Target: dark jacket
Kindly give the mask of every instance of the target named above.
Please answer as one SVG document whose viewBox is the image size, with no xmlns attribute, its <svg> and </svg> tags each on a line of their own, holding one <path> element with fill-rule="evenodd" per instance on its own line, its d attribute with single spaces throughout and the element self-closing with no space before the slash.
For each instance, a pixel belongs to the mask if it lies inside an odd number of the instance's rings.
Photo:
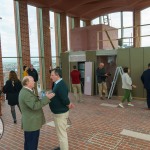
<svg viewBox="0 0 150 150">
<path fill-rule="evenodd" d="M 38 75 L 37 71 L 33 68 L 33 70 L 29 69 L 28 68 L 28 72 L 29 76 L 32 76 L 33 77 L 35 82 L 39 81 L 38 80 Z"/>
<path fill-rule="evenodd" d="M 97 78 L 97 82 L 100 83 L 107 81 L 106 80 L 106 75 L 105 77 L 106 71 L 105 73 L 105 68 L 97 68 L 96 72 Z"/>
<path fill-rule="evenodd" d="M 59 114 L 67 112 L 69 109 L 67 105 L 71 104 L 70 103 L 70 101 L 68 97 L 68 89 L 64 81 L 62 80 L 55 85 L 54 86 L 53 91 L 55 94 L 56 95 L 52 98 L 50 103 L 49 104 L 51 111 L 55 114 Z"/>
<path fill-rule="evenodd" d="M 144 71 L 141 77 L 142 82 L 144 86 L 144 88 L 150 90 L 150 69 L 148 69 Z"/>
<path fill-rule="evenodd" d="M 20 80 L 16 81 L 15 82 L 11 80 L 7 80 L 6 83 L 3 88 L 3 94 L 4 92 L 7 96 L 6 97 L 8 101 L 8 104 L 12 106 L 17 105 L 18 105 L 18 97 L 19 93 L 22 88 L 22 84 L 21 84 Z"/>
</svg>

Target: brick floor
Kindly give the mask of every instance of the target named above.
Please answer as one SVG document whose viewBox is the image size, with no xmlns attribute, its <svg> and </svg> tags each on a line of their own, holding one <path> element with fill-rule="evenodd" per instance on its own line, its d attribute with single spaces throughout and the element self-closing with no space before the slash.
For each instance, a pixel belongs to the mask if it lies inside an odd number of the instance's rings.
<svg viewBox="0 0 150 150">
<path fill-rule="evenodd" d="M 150 150 L 150 142 L 148 141 L 126 136 L 119 134 L 124 129 L 147 134 L 150 134 L 150 110 L 145 110 L 146 106 L 146 101 L 133 100 L 134 108 L 126 105 L 124 109 L 118 107 L 116 108 L 105 106 L 101 106 L 102 103 L 113 104 L 115 105 L 119 103 L 119 99 L 114 97 L 110 100 L 99 100 L 98 96 L 83 96 L 85 100 L 83 103 L 76 104 L 76 108 L 70 111 L 70 118 L 72 125 L 68 128 L 69 144 L 70 150 Z M 23 145 L 24 141 L 23 136 L 23 132 L 21 129 L 21 116 L 18 108 L 16 108 L 17 114 L 17 120 L 18 120 L 17 124 L 13 124 L 12 118 L 10 113 L 10 109 L 6 100 L 3 104 L 2 109 L 3 114 L 2 118 L 4 122 L 5 128 L 4 134 L 0 142 L 0 150 L 23 150 Z M 41 130 L 39 145 L 39 150 L 51 150 L 58 145 L 58 141 L 56 135 L 55 128 L 47 125 L 44 125 Z M 48 106 L 44 106 L 44 111 L 47 123 L 53 120 L 51 113 Z M 74 102 L 72 93 L 69 98 Z"/>
</svg>

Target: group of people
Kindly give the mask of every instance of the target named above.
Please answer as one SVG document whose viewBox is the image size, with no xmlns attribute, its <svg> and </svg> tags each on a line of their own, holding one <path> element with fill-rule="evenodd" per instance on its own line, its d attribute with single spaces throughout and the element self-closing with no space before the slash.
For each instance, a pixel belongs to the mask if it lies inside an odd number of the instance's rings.
<svg viewBox="0 0 150 150">
<path fill-rule="evenodd" d="M 127 100 L 128 104 L 128 106 L 135 106 L 131 103 L 131 99 L 132 95 L 131 94 L 132 88 L 136 88 L 136 84 L 135 86 L 132 82 L 132 80 L 130 76 L 130 69 L 128 67 L 124 67 L 123 70 L 124 72 L 121 78 L 122 78 L 122 87 L 124 91 L 124 93 L 121 103 L 119 103 L 119 105 L 121 108 L 125 108 L 124 107 L 123 103 Z M 103 98 L 103 94 L 104 92 L 106 99 L 108 95 L 106 80 L 107 78 L 110 74 L 108 73 L 106 73 L 106 71 L 104 67 L 104 63 L 100 63 L 99 66 L 96 71 L 98 86 L 99 95 L 100 99 L 105 99 Z M 148 110 L 150 110 L 150 62 L 148 65 L 148 69 L 143 72 L 141 76 L 141 80 L 147 93 L 147 102 Z"/>
<path fill-rule="evenodd" d="M 6 98 L 11 108 L 11 112 L 15 125 L 17 122 L 15 108 L 16 104 L 17 105 L 19 109 L 22 116 L 22 128 L 24 131 L 24 149 L 27 150 L 37 150 L 38 148 L 38 143 L 40 132 L 41 126 L 45 123 L 45 119 L 44 114 L 42 109 L 45 105 L 49 104 L 50 110 L 52 111 L 55 125 L 56 129 L 57 136 L 59 140 L 60 146 L 56 147 L 55 150 L 68 150 L 69 148 L 68 144 L 67 127 L 67 120 L 69 116 L 69 109 L 74 108 L 74 104 L 71 103 L 68 96 L 68 89 L 65 83 L 62 78 L 61 74 L 61 70 L 57 68 L 51 70 L 51 72 L 50 76 L 54 84 L 52 91 L 52 93 L 47 92 L 45 96 L 40 99 L 39 98 L 34 91 L 36 85 L 35 82 L 37 81 L 34 77 L 39 78 L 36 74 L 35 68 L 34 70 L 32 64 L 28 70 L 24 66 L 24 70 L 28 73 L 23 77 L 22 84 L 20 80 L 19 80 L 15 71 L 10 71 L 9 76 L 9 78 L 3 88 L 3 92 L 6 94 Z M 35 71 L 34 73 L 32 72 L 33 77 L 30 73 L 33 70 Z"/>
<path fill-rule="evenodd" d="M 17 105 L 22 115 L 22 127 L 24 131 L 24 150 L 37 150 L 41 126 L 45 123 L 45 119 L 42 107 L 49 104 L 50 110 L 52 111 L 57 134 L 59 141 L 60 146 L 55 148 L 55 150 L 69 150 L 68 142 L 68 138 L 66 128 L 67 130 L 67 120 L 69 116 L 69 109 L 74 108 L 74 104 L 71 103 L 68 96 L 68 89 L 65 83 L 62 78 L 61 70 L 59 68 L 51 69 L 50 73 L 50 77 L 53 83 L 52 93 L 47 92 L 45 96 L 39 99 L 38 95 L 35 91 L 35 85 L 37 88 L 38 75 L 36 71 L 31 64 L 29 68 L 24 65 L 24 70 L 23 74 L 24 76 L 22 82 L 19 80 L 15 71 L 10 71 L 9 78 L 3 88 L 3 91 L 6 95 L 6 99 L 8 100 L 8 104 L 10 105 L 12 117 L 15 124 L 17 123 L 15 108 L 16 104 Z M 135 106 L 131 102 L 131 92 L 132 88 L 137 88 L 132 82 L 130 75 L 130 69 L 127 67 L 124 68 L 124 73 L 122 76 L 122 87 L 124 90 L 124 95 L 122 101 L 119 105 L 120 107 L 124 108 L 123 103 L 127 100 L 129 106 Z M 108 95 L 107 88 L 106 79 L 110 74 L 105 72 L 104 63 L 100 63 L 96 71 L 97 78 L 98 84 L 98 89 L 100 98 L 103 99 L 103 94 L 105 94 L 106 99 Z M 74 93 L 75 99 L 78 103 L 83 101 L 82 97 L 82 93 L 80 79 L 81 75 L 76 66 L 73 66 L 73 70 L 70 73 L 72 84 L 72 88 Z M 141 77 L 142 82 L 147 92 L 147 101 L 148 109 L 150 109 L 150 64 L 148 64 L 148 69 L 144 71 Z"/>
</svg>

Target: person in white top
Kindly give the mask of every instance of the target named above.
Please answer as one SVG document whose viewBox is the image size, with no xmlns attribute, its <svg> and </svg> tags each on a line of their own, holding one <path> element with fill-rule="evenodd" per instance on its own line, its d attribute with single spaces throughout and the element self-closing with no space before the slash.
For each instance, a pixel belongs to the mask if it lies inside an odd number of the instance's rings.
<svg viewBox="0 0 150 150">
<path fill-rule="evenodd" d="M 124 108 L 123 104 L 125 101 L 126 99 L 128 101 L 128 105 L 130 106 L 134 106 L 131 102 L 131 93 L 132 87 L 135 88 L 136 88 L 136 86 L 132 84 L 132 80 L 130 76 L 129 75 L 130 71 L 128 67 L 126 67 L 122 70 L 124 70 L 124 74 L 122 76 L 122 87 L 124 90 L 124 95 L 122 101 L 119 105 L 121 108 Z"/>
</svg>

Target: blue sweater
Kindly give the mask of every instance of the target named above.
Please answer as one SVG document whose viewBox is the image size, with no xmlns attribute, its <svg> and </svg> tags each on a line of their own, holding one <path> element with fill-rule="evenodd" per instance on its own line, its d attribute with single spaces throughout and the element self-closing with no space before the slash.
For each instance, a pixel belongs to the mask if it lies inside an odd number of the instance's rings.
<svg viewBox="0 0 150 150">
<path fill-rule="evenodd" d="M 69 109 L 67 105 L 71 104 L 70 103 L 70 101 L 68 97 L 68 89 L 64 81 L 62 80 L 56 84 L 53 89 L 53 93 L 55 93 L 55 95 L 51 100 L 51 102 L 49 104 L 51 111 L 55 114 L 59 114 L 67 112 Z"/>
</svg>

